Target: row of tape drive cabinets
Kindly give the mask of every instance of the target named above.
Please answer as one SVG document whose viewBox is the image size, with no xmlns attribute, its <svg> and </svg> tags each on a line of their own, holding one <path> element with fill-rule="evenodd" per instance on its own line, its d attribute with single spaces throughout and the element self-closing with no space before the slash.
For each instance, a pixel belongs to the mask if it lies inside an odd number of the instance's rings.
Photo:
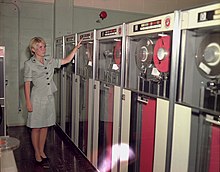
<svg viewBox="0 0 220 172">
<path fill-rule="evenodd" d="M 55 46 L 57 58 L 62 58 L 69 53 L 78 41 L 83 38 L 82 46 L 78 51 L 73 62 L 56 71 L 54 78 L 59 89 L 56 94 L 57 112 L 57 123 L 87 158 L 99 171 L 134 172 L 219 172 L 220 166 L 220 34 L 220 2 L 187 10 L 178 11 L 133 22 L 96 30 L 64 36 L 56 39 Z"/>
</svg>

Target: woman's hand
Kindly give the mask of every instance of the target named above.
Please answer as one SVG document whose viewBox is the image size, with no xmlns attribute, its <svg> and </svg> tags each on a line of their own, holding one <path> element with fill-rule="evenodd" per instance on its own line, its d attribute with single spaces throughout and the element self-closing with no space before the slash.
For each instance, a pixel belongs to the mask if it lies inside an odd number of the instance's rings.
<svg viewBox="0 0 220 172">
<path fill-rule="evenodd" d="M 76 46 L 77 49 L 79 49 L 82 45 L 83 38 L 81 39 L 80 40 Z"/>
<path fill-rule="evenodd" d="M 28 112 L 32 112 L 33 111 L 31 102 L 27 102 L 26 105 L 27 110 Z"/>
<path fill-rule="evenodd" d="M 69 63 L 74 57 L 77 52 L 77 50 L 83 45 L 81 44 L 83 39 L 80 39 L 80 41 L 78 43 L 70 53 L 68 56 L 61 60 L 61 65 L 63 65 Z"/>
</svg>

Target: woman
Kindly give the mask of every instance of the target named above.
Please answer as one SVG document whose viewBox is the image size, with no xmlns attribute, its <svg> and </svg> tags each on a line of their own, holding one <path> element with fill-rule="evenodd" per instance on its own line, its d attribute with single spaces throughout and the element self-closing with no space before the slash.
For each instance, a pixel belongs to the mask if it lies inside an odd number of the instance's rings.
<svg viewBox="0 0 220 172">
<path fill-rule="evenodd" d="M 65 59 L 56 59 L 48 57 L 45 57 L 46 51 L 46 43 L 43 38 L 39 37 L 35 37 L 31 39 L 29 44 L 29 48 L 31 52 L 32 56 L 29 60 L 25 61 L 24 66 L 24 80 L 25 84 L 24 85 L 25 93 L 26 105 L 28 112 L 27 126 L 32 129 L 31 134 L 32 143 L 34 148 L 35 154 L 36 163 L 40 165 L 43 161 L 47 161 L 48 159 L 44 151 L 45 144 L 47 135 L 48 127 L 55 125 L 55 118 L 56 120 L 55 112 L 55 108 L 54 97 L 53 93 L 57 90 L 56 86 L 53 80 L 54 68 L 60 68 L 60 66 L 70 62 L 73 58 L 78 49 L 81 47 L 81 39 L 78 44 Z"/>
</svg>

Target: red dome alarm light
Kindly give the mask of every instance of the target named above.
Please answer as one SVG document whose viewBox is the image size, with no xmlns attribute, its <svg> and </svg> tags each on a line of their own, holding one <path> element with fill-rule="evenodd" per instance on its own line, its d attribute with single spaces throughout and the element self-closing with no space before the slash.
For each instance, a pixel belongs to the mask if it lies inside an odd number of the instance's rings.
<svg viewBox="0 0 220 172">
<path fill-rule="evenodd" d="M 106 17 L 107 19 L 107 12 L 106 11 L 102 11 L 99 13 L 99 16 L 103 21 Z M 95 22 L 100 23 L 101 21 L 99 19 Z"/>
<path fill-rule="evenodd" d="M 101 11 L 99 15 L 99 16 L 102 20 L 106 18 L 107 16 L 107 12 L 105 11 Z"/>
</svg>

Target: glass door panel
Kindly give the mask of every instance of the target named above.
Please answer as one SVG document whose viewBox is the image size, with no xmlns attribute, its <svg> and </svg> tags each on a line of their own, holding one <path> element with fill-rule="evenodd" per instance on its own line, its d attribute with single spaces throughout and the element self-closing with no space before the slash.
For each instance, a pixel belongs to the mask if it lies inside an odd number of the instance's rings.
<svg viewBox="0 0 220 172">
<path fill-rule="evenodd" d="M 65 132 L 72 140 L 73 131 L 73 127 L 74 127 L 73 123 L 73 119 L 74 109 L 75 105 L 74 104 L 75 97 L 73 97 L 73 82 L 76 82 L 74 81 L 73 81 L 75 70 L 75 57 L 71 62 L 66 65 L 65 66 L 65 84 L 66 82 L 65 89 L 66 94 L 65 113 L 66 111 L 65 118 Z M 75 46 L 75 36 L 74 34 L 72 35 L 68 35 L 64 37 L 65 47 L 65 55 L 67 56 L 72 51 Z"/>
<path fill-rule="evenodd" d="M 114 100 L 114 86 L 112 85 L 108 85 L 104 83 L 101 83 L 100 86 L 100 95 L 99 118 L 99 123 L 98 142 L 98 166 L 101 171 L 103 168 L 107 168 L 111 167 L 112 151 L 113 128 L 113 120 Z M 108 160 L 107 164 L 105 164 L 106 162 L 104 161 Z M 109 167 L 104 167 L 106 165 Z"/>
<path fill-rule="evenodd" d="M 89 31 L 91 32 L 87 32 L 78 34 L 78 40 L 82 39 L 83 37 L 82 45 L 78 51 L 78 53 L 76 61 L 76 75 L 79 76 L 79 97 L 77 98 L 79 101 L 79 110 L 78 114 L 79 119 L 78 134 L 78 146 L 81 151 L 86 155 L 89 160 L 90 158 L 90 154 L 91 154 L 90 150 L 91 144 L 91 121 L 93 113 L 90 107 L 93 105 L 93 73 L 93 45 L 94 31 Z"/>
<path fill-rule="evenodd" d="M 78 135 L 79 137 L 78 146 L 81 151 L 86 155 L 87 155 L 87 150 L 88 126 L 88 99 L 89 101 L 88 92 L 88 86 L 89 86 L 88 82 L 89 81 L 82 77 L 80 79 L 80 90 L 79 107 L 79 131 Z"/>
<path fill-rule="evenodd" d="M 57 87 L 57 92 L 55 92 L 55 99 L 56 115 L 56 121 L 59 126 L 61 126 L 61 113 L 62 115 L 61 108 L 61 99 L 62 95 L 61 86 L 62 79 L 61 81 L 62 74 L 62 70 L 60 69 L 55 69 L 54 76 L 54 81 Z M 64 52 L 63 51 L 63 37 L 58 37 L 60 38 L 56 38 L 55 43 L 55 57 L 59 59 L 62 59 L 63 57 Z"/>
</svg>

